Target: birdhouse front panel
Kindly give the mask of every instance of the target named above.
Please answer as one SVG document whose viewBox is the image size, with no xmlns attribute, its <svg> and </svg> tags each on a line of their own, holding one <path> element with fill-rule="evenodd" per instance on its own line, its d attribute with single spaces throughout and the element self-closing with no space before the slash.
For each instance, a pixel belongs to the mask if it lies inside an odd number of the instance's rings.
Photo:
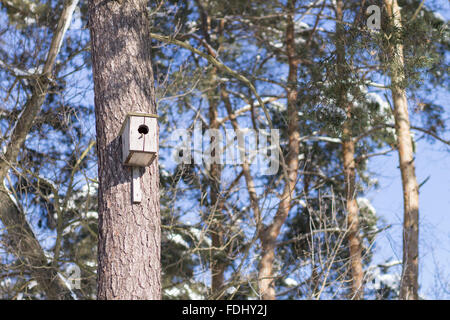
<svg viewBox="0 0 450 320">
<path fill-rule="evenodd" d="M 149 166 L 156 156 L 157 150 L 157 121 L 156 116 L 145 114 L 140 114 L 135 113 L 127 115 L 127 116 L 122 128 L 122 143 L 123 161 L 125 165 L 134 166 Z"/>
<path fill-rule="evenodd" d="M 156 153 L 156 129 L 157 123 L 156 118 L 134 116 L 130 116 L 130 151 L 145 152 L 151 152 Z"/>
</svg>

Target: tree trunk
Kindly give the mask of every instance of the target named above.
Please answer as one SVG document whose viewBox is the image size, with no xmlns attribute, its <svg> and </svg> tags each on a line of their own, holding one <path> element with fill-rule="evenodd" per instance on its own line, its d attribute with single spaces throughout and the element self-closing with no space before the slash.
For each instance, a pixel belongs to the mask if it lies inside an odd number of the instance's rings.
<svg viewBox="0 0 450 320">
<path fill-rule="evenodd" d="M 222 209 L 220 205 L 221 199 L 220 189 L 221 181 L 221 165 L 215 163 L 210 165 L 210 177 L 209 181 L 210 191 L 210 214 L 213 215 L 211 222 L 211 236 L 213 249 L 211 251 L 211 290 L 213 296 L 219 295 L 224 283 L 224 275 L 227 264 L 223 262 L 223 250 L 217 250 L 224 245 L 223 218 Z M 209 99 L 209 111 L 210 129 L 219 129 L 217 106 L 217 97 L 219 93 L 218 90 L 213 90 Z M 212 72 L 212 77 L 216 77 L 216 68 L 214 68 Z"/>
<path fill-rule="evenodd" d="M 119 131 L 127 113 L 132 112 L 156 113 L 155 96 L 151 63 L 151 40 L 149 34 L 149 21 L 147 13 L 146 2 L 141 0 L 111 1 L 91 0 L 89 6 L 92 54 L 94 82 L 98 159 L 99 189 L 99 237 L 98 260 L 98 299 L 161 299 L 160 262 L 160 227 L 158 159 L 154 160 L 150 167 L 141 168 L 142 202 L 133 205 L 131 198 L 131 188 L 132 174 L 131 169 L 122 165 Z"/>
<path fill-rule="evenodd" d="M 343 15 L 344 5 L 343 1 L 337 1 L 336 8 L 336 43 L 337 65 L 337 75 L 342 84 L 338 105 L 346 111 L 347 119 L 343 125 L 343 142 L 342 147 L 345 184 L 345 191 L 347 215 L 348 243 L 350 258 L 351 282 L 352 282 L 350 298 L 352 299 L 359 300 L 363 298 L 363 275 L 361 240 L 359 234 L 359 223 L 358 208 L 356 200 L 356 190 L 355 185 L 356 181 L 355 152 L 355 142 L 353 141 L 352 122 L 352 104 L 347 98 L 348 89 L 345 83 L 349 73 L 345 66 L 347 65 L 346 59 L 345 36 L 345 31 L 343 25 Z"/>
<path fill-rule="evenodd" d="M 221 248 L 224 242 L 224 236 L 222 220 L 223 220 L 220 191 L 222 170 L 220 164 L 215 163 L 210 165 L 208 182 L 210 190 L 210 213 L 212 217 L 210 224 L 212 247 L 210 254 L 211 286 L 211 296 L 219 298 L 224 284 L 224 276 L 227 265 L 222 258 L 223 252 L 216 248 Z M 209 110 L 208 109 L 209 121 L 209 129 L 217 130 L 221 127 L 218 121 L 218 108 L 219 88 L 214 88 L 217 84 L 217 67 L 214 66 L 208 75 L 211 85 L 211 89 L 207 91 Z M 212 46 L 210 32 L 211 34 L 211 18 L 202 1 L 196 0 L 195 2 L 199 10 L 201 23 L 201 29 L 208 52 L 211 54 L 210 49 Z M 217 39 L 221 39 L 223 32 L 223 19 L 219 25 Z"/>
<path fill-rule="evenodd" d="M 348 236 L 348 241 L 350 257 L 350 265 L 352 280 L 351 299 L 359 300 L 363 298 L 363 275 L 361 241 L 359 234 L 359 220 L 357 203 L 355 198 L 356 194 L 355 183 L 356 170 L 355 168 L 354 143 L 351 138 L 343 142 L 343 155 L 345 179 L 346 197 L 347 220 Z"/>
<path fill-rule="evenodd" d="M 404 68 L 403 45 L 397 42 L 388 48 L 390 56 L 391 89 L 394 107 L 394 112 L 398 151 L 402 181 L 404 208 L 403 239 L 403 263 L 400 293 L 400 299 L 409 300 L 414 300 L 418 299 L 418 264 L 419 250 L 418 246 L 419 232 L 419 223 L 418 219 L 419 213 L 419 193 L 414 163 L 413 144 L 410 130 L 410 126 L 406 93 L 403 83 L 405 77 Z M 397 29 L 402 28 L 401 15 L 397 0 L 385 0 L 386 9 L 391 20 L 391 25 Z"/>
<path fill-rule="evenodd" d="M 297 83 L 297 74 L 299 61 L 296 57 L 295 46 L 294 20 L 295 10 L 295 0 L 288 1 L 288 7 L 286 35 L 286 51 L 289 65 L 288 84 L 286 91 L 287 97 L 288 126 L 287 130 L 289 139 L 288 144 L 288 153 L 286 159 L 288 179 L 281 196 L 279 206 L 274 218 L 271 224 L 261 231 L 260 238 L 262 246 L 262 254 L 259 269 L 259 293 L 262 300 L 275 300 L 275 294 L 273 268 L 275 253 L 276 240 L 291 208 L 291 202 L 293 193 L 296 185 L 298 174 L 298 165 L 299 145 L 300 137 L 298 125 L 297 96 L 298 96 Z"/>
</svg>

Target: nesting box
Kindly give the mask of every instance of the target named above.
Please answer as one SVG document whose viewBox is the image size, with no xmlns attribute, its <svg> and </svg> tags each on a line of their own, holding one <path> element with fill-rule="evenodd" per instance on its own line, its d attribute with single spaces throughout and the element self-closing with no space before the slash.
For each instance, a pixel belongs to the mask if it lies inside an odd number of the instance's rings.
<svg viewBox="0 0 450 320">
<path fill-rule="evenodd" d="M 122 141 L 122 156 L 124 165 L 142 167 L 149 166 L 153 161 L 157 153 L 157 116 L 152 114 L 136 113 L 128 113 L 122 126 L 120 133 Z"/>
</svg>

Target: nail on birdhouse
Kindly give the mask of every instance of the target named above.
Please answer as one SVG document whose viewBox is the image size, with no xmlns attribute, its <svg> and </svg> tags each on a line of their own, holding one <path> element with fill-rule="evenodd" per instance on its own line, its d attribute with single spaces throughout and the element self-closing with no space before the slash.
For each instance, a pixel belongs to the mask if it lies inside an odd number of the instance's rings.
<svg viewBox="0 0 450 320">
<path fill-rule="evenodd" d="M 145 167 L 150 165 L 156 157 L 157 151 L 157 116 L 152 114 L 138 113 L 129 113 L 126 117 L 120 132 L 122 140 L 122 156 L 124 165 L 130 166 Z"/>
</svg>

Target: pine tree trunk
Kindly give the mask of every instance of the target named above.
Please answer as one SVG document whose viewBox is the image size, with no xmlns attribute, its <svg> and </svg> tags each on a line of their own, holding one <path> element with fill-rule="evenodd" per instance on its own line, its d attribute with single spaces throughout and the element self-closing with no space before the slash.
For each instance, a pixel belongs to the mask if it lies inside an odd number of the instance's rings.
<svg viewBox="0 0 450 320">
<path fill-rule="evenodd" d="M 288 1 L 288 9 L 286 35 L 286 51 L 288 58 L 289 69 L 288 78 L 288 85 L 286 90 L 287 98 L 288 126 L 287 130 L 289 139 L 288 144 L 288 153 L 286 159 L 288 180 L 280 197 L 280 201 L 277 212 L 271 224 L 261 232 L 260 238 L 262 247 L 262 253 L 259 272 L 259 292 L 262 300 L 275 300 L 275 283 L 273 271 L 273 266 L 275 255 L 276 240 L 291 208 L 292 196 L 297 182 L 298 174 L 298 163 L 300 135 L 298 125 L 298 121 L 297 98 L 298 94 L 297 83 L 297 76 L 299 60 L 296 56 L 295 45 L 294 18 L 295 12 L 295 0 Z"/>
<path fill-rule="evenodd" d="M 216 248 L 221 248 L 224 242 L 223 235 L 222 214 L 220 190 L 221 174 L 222 174 L 221 165 L 215 163 L 211 165 L 209 172 L 209 179 L 208 183 L 210 188 L 209 199 L 210 197 L 210 213 L 212 217 L 210 224 L 212 247 L 210 254 L 211 286 L 211 297 L 216 298 L 220 298 L 222 289 L 224 284 L 224 276 L 227 265 L 222 259 L 223 251 Z M 214 66 L 208 75 L 211 84 L 211 88 L 218 87 L 208 91 L 209 119 L 209 129 L 217 130 L 221 127 L 218 121 L 218 105 L 219 89 L 217 80 L 217 68 Z M 201 23 L 201 29 L 205 43 L 207 44 L 208 48 L 212 48 L 211 37 L 211 18 L 207 10 L 201 1 L 196 0 L 195 2 L 199 10 Z M 217 39 L 221 39 L 223 32 L 223 19 L 218 27 L 218 34 Z M 208 53 L 214 55 L 211 51 Z"/>
<path fill-rule="evenodd" d="M 132 112 L 156 113 L 150 50 L 151 46 L 146 1 L 139 0 L 111 1 L 92 0 L 89 4 L 91 39 L 94 81 L 98 160 L 99 190 L 98 299 L 161 299 L 160 266 L 160 228 L 158 160 L 153 161 L 152 166 L 141 169 L 142 202 L 133 205 L 131 198 L 131 189 L 132 173 L 130 168 L 123 166 L 121 155 L 121 143 L 119 137 L 119 131 L 127 113 Z"/>
<path fill-rule="evenodd" d="M 211 258 L 211 290 L 213 296 L 220 296 L 220 292 L 223 287 L 226 265 L 223 261 L 223 250 L 219 250 L 216 248 L 221 248 L 224 242 L 223 227 L 222 223 L 223 219 L 222 209 L 220 203 L 221 197 L 220 193 L 221 177 L 221 165 L 215 163 L 210 166 L 210 177 L 209 181 L 210 191 L 210 214 L 213 215 L 210 226 L 212 243 Z M 209 111 L 210 129 L 219 129 L 217 104 L 216 99 L 219 94 L 218 90 L 213 90 L 212 95 L 209 99 Z M 214 68 L 211 76 L 216 77 L 217 70 Z"/>
<path fill-rule="evenodd" d="M 394 107 L 394 112 L 398 151 L 402 181 L 404 206 L 403 241 L 403 265 L 400 292 L 400 298 L 406 300 L 413 300 L 418 299 L 418 262 L 419 250 L 418 246 L 419 232 L 418 218 L 419 214 L 419 192 L 414 163 L 413 144 L 410 129 L 410 125 L 406 92 L 402 83 L 405 77 L 404 68 L 403 46 L 400 42 L 390 46 L 388 49 L 391 56 L 391 64 L 390 68 L 391 76 L 391 89 Z M 399 30 L 402 26 L 401 15 L 398 4 L 396 0 L 385 0 L 386 9 L 391 20 L 392 26 Z"/>
<path fill-rule="evenodd" d="M 356 172 L 355 165 L 355 149 L 354 142 L 350 139 L 343 142 L 343 151 L 344 169 L 346 189 L 347 229 L 348 227 L 348 241 L 350 257 L 350 264 L 352 280 L 352 288 L 350 297 L 355 300 L 359 300 L 363 298 L 363 275 L 361 241 L 359 234 L 359 223 L 358 208 L 356 200 L 355 179 Z"/>
<path fill-rule="evenodd" d="M 345 33 L 343 26 L 343 1 L 337 1 L 336 10 L 336 43 L 337 65 L 337 75 L 343 84 L 340 93 L 338 105 L 346 111 L 347 119 L 343 126 L 343 143 L 342 147 L 345 184 L 345 191 L 347 215 L 348 241 L 350 260 L 351 280 L 352 284 L 350 298 L 355 300 L 359 300 L 363 298 L 363 276 L 364 276 L 362 263 L 361 240 L 359 234 L 359 223 L 358 206 L 356 200 L 356 192 L 355 183 L 356 178 L 355 155 L 355 143 L 352 138 L 353 137 L 352 126 L 352 104 L 348 101 L 347 96 L 348 89 L 345 84 L 346 78 L 349 72 L 345 67 L 349 62 L 346 62 Z"/>
</svg>

